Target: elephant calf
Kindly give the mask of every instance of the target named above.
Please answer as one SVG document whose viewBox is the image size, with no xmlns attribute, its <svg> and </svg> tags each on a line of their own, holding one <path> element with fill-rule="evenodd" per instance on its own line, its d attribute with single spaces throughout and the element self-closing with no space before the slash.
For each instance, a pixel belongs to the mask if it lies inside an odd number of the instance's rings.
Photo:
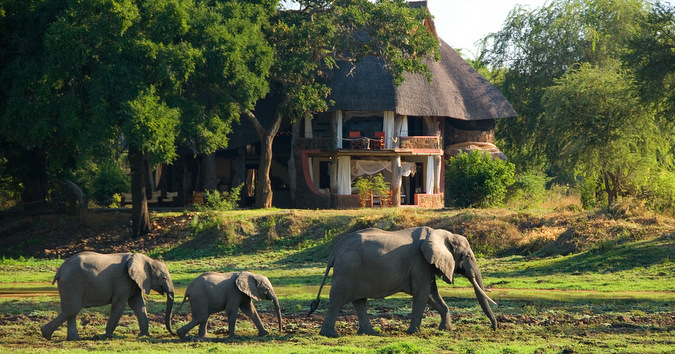
<svg viewBox="0 0 675 354">
<path fill-rule="evenodd" d="M 106 336 L 111 337 L 127 304 L 132 308 L 138 320 L 141 335 L 149 336 L 148 319 L 143 293 L 149 294 L 152 289 L 167 296 L 165 323 L 169 332 L 173 334 L 170 323 L 174 297 L 174 287 L 169 272 L 164 263 L 150 258 L 144 255 L 128 253 L 104 254 L 93 252 L 81 252 L 67 259 L 56 272 L 53 283 L 58 281 L 58 287 L 61 303 L 61 312 L 56 318 L 41 327 L 42 336 L 49 340 L 54 331 L 67 320 L 67 340 L 80 340 L 76 325 L 76 316 L 82 308 L 100 306 L 111 304 L 111 310 L 106 329 Z"/>
<path fill-rule="evenodd" d="M 192 328 L 199 324 L 199 336 L 204 338 L 207 334 L 207 324 L 208 318 L 211 314 L 225 310 L 228 318 L 228 329 L 230 338 L 235 336 L 235 326 L 238 310 L 241 309 L 254 323 L 258 330 L 258 335 L 263 336 L 269 333 L 264 328 L 252 300 L 266 299 L 273 301 L 279 325 L 279 331 L 282 332 L 282 318 L 278 300 L 271 284 L 267 277 L 249 272 L 237 272 L 227 273 L 205 272 L 191 282 L 186 291 L 181 307 L 188 297 L 191 305 L 192 321 L 176 331 L 182 340 Z"/>
</svg>

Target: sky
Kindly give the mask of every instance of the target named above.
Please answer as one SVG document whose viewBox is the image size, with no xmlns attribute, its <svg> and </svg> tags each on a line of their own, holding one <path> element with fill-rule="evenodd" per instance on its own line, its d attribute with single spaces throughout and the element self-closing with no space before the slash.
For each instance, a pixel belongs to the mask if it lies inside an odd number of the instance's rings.
<svg viewBox="0 0 675 354">
<path fill-rule="evenodd" d="M 428 9 L 433 16 L 438 36 L 455 49 L 461 49 L 463 57 L 474 58 L 478 53 L 475 42 L 490 34 L 500 30 L 509 12 L 518 4 L 533 9 L 543 6 L 547 0 L 428 0 Z"/>
</svg>

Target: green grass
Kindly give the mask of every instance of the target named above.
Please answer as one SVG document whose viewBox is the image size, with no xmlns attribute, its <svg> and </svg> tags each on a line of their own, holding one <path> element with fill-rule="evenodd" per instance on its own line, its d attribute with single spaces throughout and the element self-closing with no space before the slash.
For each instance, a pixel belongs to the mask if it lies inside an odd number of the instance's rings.
<svg viewBox="0 0 675 354">
<path fill-rule="evenodd" d="M 342 232 L 367 226 L 389 227 L 419 222 L 419 218 L 426 218 L 432 226 L 480 224 L 486 220 L 496 220 L 493 225 L 503 225 L 499 218 L 515 218 L 498 211 L 486 218 L 473 211 L 456 213 L 449 219 L 443 212 L 423 211 L 415 215 L 396 210 L 373 213 L 364 217 L 353 211 L 329 211 L 319 222 L 312 217 L 312 211 L 257 210 L 202 215 L 191 223 L 190 235 L 176 244 L 148 251 L 154 258 L 164 258 L 176 286 L 176 311 L 189 282 L 202 272 L 248 270 L 266 275 L 275 286 L 285 320 L 284 333 L 279 333 L 273 323 L 270 301 L 259 301 L 256 305 L 272 335 L 260 339 L 252 323 L 240 316 L 237 328 L 240 338 L 231 340 L 225 335 L 226 319 L 224 313 L 212 315 L 210 326 L 211 339 L 181 342 L 167 333 L 162 323 L 165 297 L 152 293 L 147 302 L 152 338 L 137 338 L 138 324 L 128 308 L 112 339 L 102 339 L 110 307 L 84 309 L 79 316 L 78 327 L 84 340 L 77 342 L 64 342 L 66 329 L 63 325 L 49 342 L 40 337 L 39 327 L 57 315 L 60 306 L 55 286 L 50 284 L 56 269 L 63 261 L 26 258 L 0 260 L 0 350 L 16 352 L 110 352 L 123 351 L 146 352 L 311 353 L 315 352 L 366 353 L 602 353 L 629 352 L 666 353 L 675 348 L 675 314 L 672 305 L 675 300 L 675 240 L 668 230 L 654 237 L 626 237 L 619 240 L 605 240 L 590 246 L 587 251 L 561 256 L 536 257 L 537 252 L 526 255 L 496 249 L 479 258 L 485 284 L 494 291 L 489 295 L 500 304 L 493 308 L 501 327 L 493 332 L 477 303 L 469 282 L 460 276 L 452 286 L 437 280 L 442 295 L 452 312 L 453 331 L 437 331 L 439 315 L 427 311 L 420 334 L 405 334 L 411 309 L 411 297 L 404 294 L 369 301 L 369 312 L 378 336 L 356 336 L 357 326 L 352 306 L 346 306 L 336 326 L 342 336 L 334 340 L 317 335 L 328 301 L 330 278 L 322 293 L 322 301 L 316 313 L 309 318 L 305 316 L 309 302 L 314 299 L 323 275 L 331 240 Z M 471 232 L 477 242 L 493 245 L 482 249 L 492 249 L 500 243 L 484 239 L 486 234 L 501 237 L 499 232 L 480 233 L 479 229 Z M 186 304 L 177 312 L 174 329 L 189 320 L 189 308 Z M 539 225 L 556 224 L 556 217 L 537 216 Z"/>
</svg>

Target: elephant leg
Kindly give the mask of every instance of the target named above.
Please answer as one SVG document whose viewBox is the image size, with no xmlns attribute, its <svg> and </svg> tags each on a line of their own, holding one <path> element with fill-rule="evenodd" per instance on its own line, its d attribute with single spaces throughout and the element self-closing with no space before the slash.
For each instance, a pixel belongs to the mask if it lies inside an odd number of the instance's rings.
<svg viewBox="0 0 675 354">
<path fill-rule="evenodd" d="M 411 315 L 411 320 L 409 328 L 405 331 L 409 334 L 417 333 L 420 329 L 421 323 L 429 295 L 424 296 L 413 296 L 413 303 Z"/>
<path fill-rule="evenodd" d="M 352 302 L 357 312 L 359 324 L 359 328 L 357 333 L 360 334 L 375 335 L 376 333 L 373 328 L 367 313 L 367 298 L 362 298 L 364 299 L 359 299 Z"/>
<path fill-rule="evenodd" d="M 199 337 L 204 338 L 208 336 L 207 320 L 203 321 L 204 322 L 199 323 L 198 335 Z"/>
<path fill-rule="evenodd" d="M 177 330 L 177 334 L 181 339 L 185 339 L 186 336 L 189 331 L 196 326 L 199 325 L 199 329 L 198 334 L 199 337 L 204 337 L 207 335 L 206 331 L 206 327 L 208 316 L 204 319 L 197 317 L 193 314 L 192 319 L 189 323 L 183 326 Z"/>
<path fill-rule="evenodd" d="M 67 334 L 67 340 L 79 340 L 80 338 L 77 330 L 76 321 L 76 317 L 82 308 L 81 304 L 82 302 L 80 297 L 74 296 L 62 296 L 61 307 L 61 311 L 57 317 L 48 323 L 41 327 L 41 332 L 43 337 L 49 340 L 55 330 L 65 322 L 68 321 Z M 67 299 L 64 303 L 63 299 Z"/>
<path fill-rule="evenodd" d="M 74 314 L 67 312 L 62 312 L 54 319 L 41 327 L 41 334 L 45 339 L 50 340 L 54 331 L 61 325 L 65 322 L 68 321 L 67 330 L 67 340 L 79 340 L 80 338 L 77 330 L 76 323 L 76 316 L 79 311 Z"/>
<path fill-rule="evenodd" d="M 259 316 L 255 307 L 250 299 L 244 302 L 240 306 L 241 311 L 253 321 L 255 325 L 258 330 L 258 336 L 265 336 L 269 334 L 269 333 L 264 327 Z"/>
<path fill-rule="evenodd" d="M 112 301 L 111 308 L 110 316 L 107 323 L 105 336 L 109 338 L 112 337 L 114 331 L 117 326 L 122 315 L 125 307 L 126 306 L 126 302 L 114 296 Z"/>
<path fill-rule="evenodd" d="M 76 316 L 73 316 L 67 319 L 67 340 L 80 340 L 80 337 L 77 328 L 77 323 Z"/>
<path fill-rule="evenodd" d="M 450 322 L 450 311 L 447 305 L 442 298 L 434 281 L 432 284 L 431 292 L 429 296 L 428 303 L 431 307 L 439 313 L 441 317 L 441 321 L 439 325 L 439 329 L 443 330 L 447 329 L 454 330 L 454 328 Z"/>
<path fill-rule="evenodd" d="M 232 338 L 236 337 L 235 330 L 237 316 L 238 312 L 238 308 L 233 306 L 232 308 L 228 308 L 226 311 L 228 319 L 228 335 L 231 339 Z"/>
<path fill-rule="evenodd" d="M 335 275 L 335 268 L 334 270 L 333 281 L 330 292 L 328 308 L 320 331 L 320 335 L 337 338 L 339 336 L 335 328 L 335 326 L 340 309 L 348 302 L 352 301 L 351 297 L 354 290 L 354 284 L 350 276 L 347 280 Z M 349 269 L 344 272 L 347 274 L 356 274 L 356 271 L 352 272 Z"/>
<path fill-rule="evenodd" d="M 130 307 L 134 312 L 137 318 L 139 326 L 139 336 L 150 336 L 149 331 L 149 323 L 145 303 L 141 294 L 133 296 L 129 299 L 128 303 Z"/>
</svg>

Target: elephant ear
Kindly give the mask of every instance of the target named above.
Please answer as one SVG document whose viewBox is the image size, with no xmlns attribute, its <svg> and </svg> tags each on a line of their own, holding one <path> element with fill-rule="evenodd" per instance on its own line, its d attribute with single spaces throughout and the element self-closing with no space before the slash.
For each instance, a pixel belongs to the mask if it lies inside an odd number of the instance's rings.
<svg viewBox="0 0 675 354">
<path fill-rule="evenodd" d="M 149 294 L 151 290 L 152 279 L 151 278 L 152 270 L 150 262 L 148 257 L 140 254 L 133 254 L 127 262 L 128 272 L 129 276 L 138 284 L 139 288 L 147 294 Z"/>
<path fill-rule="evenodd" d="M 259 290 L 258 288 L 257 281 L 254 274 L 249 272 L 241 272 L 236 280 L 236 284 L 238 289 L 253 299 L 253 300 L 258 301 L 260 296 Z"/>
<path fill-rule="evenodd" d="M 421 250 L 426 260 L 437 268 L 443 275 L 443 280 L 449 284 L 453 284 L 454 278 L 455 260 L 451 252 L 446 244 L 446 234 L 449 232 L 442 230 L 432 230 L 427 237 L 421 246 Z"/>
</svg>

